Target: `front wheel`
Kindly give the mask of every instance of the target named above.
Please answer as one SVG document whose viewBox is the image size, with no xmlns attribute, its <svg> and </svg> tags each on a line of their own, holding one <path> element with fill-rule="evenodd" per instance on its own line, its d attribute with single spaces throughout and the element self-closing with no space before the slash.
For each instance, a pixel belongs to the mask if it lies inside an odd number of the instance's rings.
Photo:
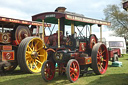
<svg viewBox="0 0 128 85">
<path fill-rule="evenodd" d="M 108 65 L 108 53 L 107 49 L 105 45 L 101 43 L 96 43 L 98 44 L 95 44 L 92 50 L 91 56 L 92 58 L 92 68 L 96 74 L 101 75 L 99 74 L 104 74 L 106 72 Z"/>
<path fill-rule="evenodd" d="M 70 82 L 76 82 L 74 81 L 78 80 L 80 74 L 80 70 L 79 63 L 76 61 L 78 60 L 72 59 L 68 61 L 66 69 L 67 78 L 68 78 Z"/>
<path fill-rule="evenodd" d="M 53 62 L 49 60 L 47 60 L 47 62 L 46 60 L 42 66 L 41 74 L 43 79 L 46 81 L 49 81 L 53 79 L 55 75 L 55 66 Z"/>
</svg>

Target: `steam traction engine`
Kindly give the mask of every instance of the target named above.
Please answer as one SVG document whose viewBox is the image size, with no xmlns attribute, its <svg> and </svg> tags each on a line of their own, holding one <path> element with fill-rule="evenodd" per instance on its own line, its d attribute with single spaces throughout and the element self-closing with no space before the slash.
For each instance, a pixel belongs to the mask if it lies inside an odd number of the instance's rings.
<svg viewBox="0 0 128 85">
<path fill-rule="evenodd" d="M 42 70 L 41 69 L 43 62 L 47 60 L 47 53 L 43 48 L 43 43 L 41 39 L 42 38 L 37 37 L 33 37 L 38 35 L 35 34 L 37 33 L 33 34 L 33 30 L 34 28 L 38 28 L 43 25 L 42 24 L 42 23 L 37 22 L 33 21 L 29 21 L 16 19 L 4 17 L 0 16 L 0 70 L 7 72 L 13 71 L 17 66 L 18 65 L 19 65 L 22 71 L 32 73 L 38 73 Z M 46 26 L 45 24 L 44 26 Z"/>
<path fill-rule="evenodd" d="M 91 34 L 92 26 L 94 24 L 98 24 L 98 25 L 102 30 L 101 26 L 104 25 L 110 25 L 110 23 L 108 22 L 103 21 L 89 18 L 84 17 L 83 15 L 65 11 L 66 8 L 62 7 L 58 7 L 55 11 L 56 12 L 48 12 L 39 14 L 32 16 L 32 19 L 35 21 L 42 21 L 43 24 L 46 23 L 58 24 L 58 30 L 56 33 L 52 34 L 54 27 L 50 31 L 51 34 L 48 36 L 45 35 L 48 33 L 45 33 L 46 28 L 43 25 L 43 36 L 42 34 L 44 45 L 46 45 L 46 48 L 45 48 L 48 53 L 48 60 L 44 62 L 41 73 L 42 77 L 45 81 L 49 81 L 53 79 L 55 75 L 55 71 L 59 73 L 59 75 L 67 73 L 66 74 L 68 79 L 72 82 L 74 82 L 79 78 L 80 74 L 83 75 L 83 74 L 88 72 L 88 67 L 92 68 L 95 73 L 99 75 L 105 73 L 107 69 L 108 63 L 108 53 L 107 49 L 105 45 L 101 43 L 98 43 L 97 37 L 93 34 Z M 71 26 L 71 35 L 68 35 L 68 32 L 65 33 L 65 25 L 70 26 Z M 91 36 L 87 37 L 88 29 L 90 27 L 90 35 Z M 76 34 L 75 29 L 77 28 L 79 35 Z M 86 29 L 86 32 L 83 32 L 83 29 Z M 82 27 L 82 29 L 80 28 L 77 27 Z M 69 27 L 66 28 L 69 29 Z M 66 37 L 65 35 L 66 33 Z"/>
</svg>

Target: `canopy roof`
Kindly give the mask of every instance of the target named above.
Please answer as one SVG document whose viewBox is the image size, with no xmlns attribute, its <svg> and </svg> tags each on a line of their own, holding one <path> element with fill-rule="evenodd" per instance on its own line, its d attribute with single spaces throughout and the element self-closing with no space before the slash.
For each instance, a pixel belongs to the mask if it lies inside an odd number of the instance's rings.
<svg viewBox="0 0 128 85">
<path fill-rule="evenodd" d="M 42 13 L 32 16 L 32 20 L 34 21 L 38 21 L 42 22 L 40 21 L 45 20 L 45 22 L 50 23 L 57 24 L 58 23 L 58 19 L 61 18 L 65 18 L 65 25 L 71 25 L 71 21 L 74 21 L 75 24 L 73 25 L 77 26 L 82 25 L 82 26 L 87 25 L 91 25 L 95 24 L 102 25 L 108 25 L 108 26 L 112 23 L 104 21 L 90 18 L 85 17 L 82 15 L 70 12 L 65 12 L 67 11 L 63 12 L 48 12 Z"/>
<path fill-rule="evenodd" d="M 42 23 L 40 22 L 34 21 L 30 21 L 17 19 L 5 17 L 0 16 L 0 27 L 1 27 L 5 26 L 3 27 L 9 28 L 13 27 L 14 23 L 17 24 L 29 25 L 38 26 L 42 26 Z M 45 27 L 50 27 L 52 25 L 50 24 L 44 24 Z"/>
</svg>

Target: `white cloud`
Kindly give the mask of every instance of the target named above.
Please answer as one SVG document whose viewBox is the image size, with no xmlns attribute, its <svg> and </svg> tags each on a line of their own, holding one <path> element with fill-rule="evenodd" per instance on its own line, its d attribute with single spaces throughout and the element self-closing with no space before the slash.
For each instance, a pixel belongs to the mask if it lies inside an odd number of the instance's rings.
<svg viewBox="0 0 128 85">
<path fill-rule="evenodd" d="M 85 0 L 0 0 L 1 5 L 0 6 L 0 12 L 1 10 L 0 16 L 3 16 L 15 18 L 29 20 L 31 20 L 31 16 L 39 13 L 49 11 L 53 11 L 59 6 L 64 6 L 68 9 L 66 10 L 69 11 L 79 13 L 91 18 L 98 19 L 102 20 L 104 18 L 103 9 L 107 6 L 105 5 L 112 4 L 118 4 L 122 1 L 118 0 L 88 0 L 89 1 Z M 99 37 L 99 28 L 96 26 L 93 27 L 93 31 L 95 34 L 96 32 Z M 103 27 L 103 32 L 106 32 L 106 34 L 109 34 L 109 32 L 106 27 L 104 29 Z"/>
<path fill-rule="evenodd" d="M 111 37 L 111 34 L 113 34 L 113 31 L 104 31 L 106 32 L 102 32 L 102 38 Z M 100 38 L 100 32 L 93 32 L 93 34 L 94 34 L 98 37 L 96 38 Z"/>
<path fill-rule="evenodd" d="M 0 13 L 0 16 L 9 17 L 19 19 L 31 20 L 31 16 L 26 14 L 26 13 L 19 11 L 21 10 L 16 10 L 8 8 L 0 8 L 1 11 L 4 11 Z"/>
</svg>

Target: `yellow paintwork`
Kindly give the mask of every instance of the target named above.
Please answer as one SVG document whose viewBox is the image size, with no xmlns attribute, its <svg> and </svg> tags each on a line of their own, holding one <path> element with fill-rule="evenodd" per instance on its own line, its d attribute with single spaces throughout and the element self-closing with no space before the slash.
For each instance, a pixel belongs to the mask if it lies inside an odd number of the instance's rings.
<svg viewBox="0 0 128 85">
<path fill-rule="evenodd" d="M 43 41 L 39 38 L 32 38 L 34 39 L 30 40 L 28 44 L 27 44 L 25 56 L 26 60 L 26 63 L 29 69 L 30 70 L 35 73 L 37 73 L 41 71 L 42 64 L 45 63 L 43 62 L 47 60 L 47 54 L 46 50 L 43 49 Z M 34 52 L 35 54 L 36 52 L 35 56 L 37 53 L 37 56 L 32 57 L 34 56 L 32 56 Z"/>
<path fill-rule="evenodd" d="M 58 19 L 58 48 L 60 48 L 60 19 Z"/>
<path fill-rule="evenodd" d="M 71 34 L 74 34 L 75 33 L 74 22 L 72 20 L 71 25 Z"/>
<path fill-rule="evenodd" d="M 45 46 L 44 39 L 44 35 L 45 37 L 44 33 L 45 31 L 44 24 L 44 20 L 42 20 L 42 32 L 43 30 L 42 34 L 43 46 Z"/>
</svg>

